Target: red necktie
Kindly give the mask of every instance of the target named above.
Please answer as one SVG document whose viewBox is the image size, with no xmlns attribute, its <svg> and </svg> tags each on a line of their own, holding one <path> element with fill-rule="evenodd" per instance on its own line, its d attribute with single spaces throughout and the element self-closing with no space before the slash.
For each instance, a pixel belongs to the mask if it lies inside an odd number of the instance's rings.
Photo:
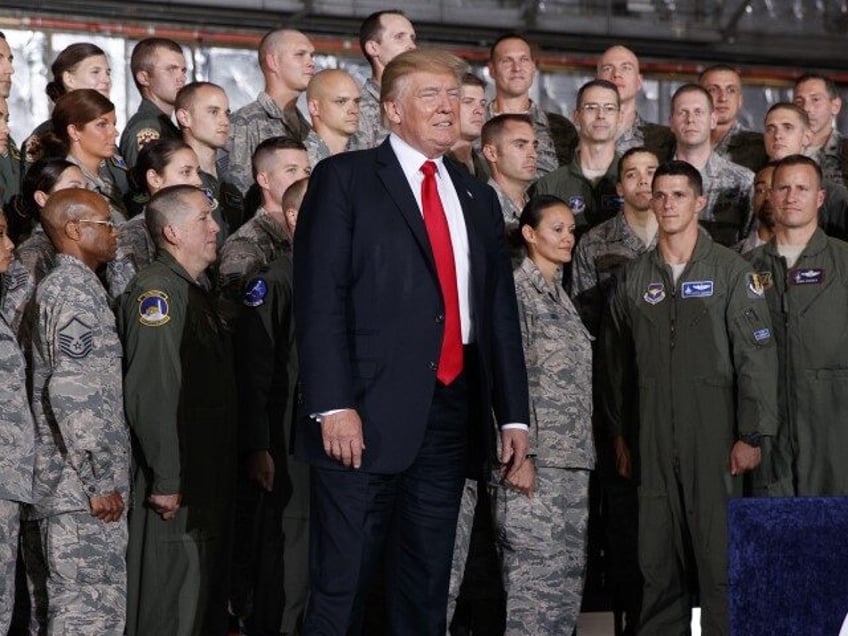
<svg viewBox="0 0 848 636">
<path fill-rule="evenodd" d="M 462 372 L 463 362 L 463 355 L 459 307 L 455 261 L 447 219 L 439 195 L 435 178 L 436 164 L 432 161 L 426 161 L 420 169 L 424 175 L 421 193 L 423 216 L 431 247 L 434 257 L 445 309 L 443 338 L 437 374 L 437 379 L 445 385 L 449 384 Z"/>
</svg>

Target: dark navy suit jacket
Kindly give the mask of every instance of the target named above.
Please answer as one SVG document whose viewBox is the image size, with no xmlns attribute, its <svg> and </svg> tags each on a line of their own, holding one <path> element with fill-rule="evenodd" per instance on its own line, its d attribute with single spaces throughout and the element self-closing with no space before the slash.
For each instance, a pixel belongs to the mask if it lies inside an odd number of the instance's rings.
<svg viewBox="0 0 848 636">
<path fill-rule="evenodd" d="M 307 415 L 342 408 L 355 408 L 362 420 L 365 446 L 362 471 L 389 474 L 404 471 L 415 458 L 423 438 L 434 388 L 444 324 L 444 306 L 422 214 L 388 139 L 378 148 L 332 156 L 315 166 L 299 215 L 294 247 L 294 307 L 300 363 L 301 393 L 295 443 L 297 457 L 318 466 L 341 467 L 324 453 L 319 424 Z M 470 289 L 474 338 L 478 350 L 481 372 L 478 410 L 490 426 L 493 411 L 499 423 L 529 422 L 526 375 L 509 254 L 499 205 L 494 190 L 444 162 L 461 202 L 467 228 L 470 256 Z"/>
</svg>

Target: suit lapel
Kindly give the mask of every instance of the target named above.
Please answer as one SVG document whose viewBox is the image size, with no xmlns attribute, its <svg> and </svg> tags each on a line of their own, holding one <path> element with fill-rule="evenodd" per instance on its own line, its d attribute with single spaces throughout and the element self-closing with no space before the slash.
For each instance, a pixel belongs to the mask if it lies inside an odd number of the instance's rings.
<svg viewBox="0 0 848 636">
<path fill-rule="evenodd" d="M 397 158 L 394 153 L 387 138 L 377 149 L 377 174 L 390 196 L 394 201 L 399 212 L 408 225 L 432 272 L 436 274 L 435 263 L 425 225 L 417 203 Z"/>
</svg>

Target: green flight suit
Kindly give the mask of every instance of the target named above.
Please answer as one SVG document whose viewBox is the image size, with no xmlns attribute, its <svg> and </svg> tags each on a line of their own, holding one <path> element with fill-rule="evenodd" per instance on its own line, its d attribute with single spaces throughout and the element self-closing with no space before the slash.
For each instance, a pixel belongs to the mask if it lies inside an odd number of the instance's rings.
<svg viewBox="0 0 848 636">
<path fill-rule="evenodd" d="M 774 240 L 745 255 L 758 275 L 758 283 L 764 290 L 774 326 L 779 362 L 779 407 L 780 425 L 771 453 L 763 458 L 766 493 L 778 495 L 848 495 L 848 464 L 845 460 L 845 450 L 848 446 L 848 330 L 845 325 L 848 314 L 848 244 L 830 237 L 818 228 L 792 268 L 788 268 L 785 259 L 779 255 Z"/>
<path fill-rule="evenodd" d="M 127 419 L 133 433 L 134 468 L 128 556 L 128 636 L 146 636 L 154 634 L 210 636 L 225 633 L 227 622 L 228 564 L 236 458 L 236 401 L 231 340 L 219 322 L 211 295 L 180 266 L 170 254 L 160 251 L 155 261 L 137 274 L 123 295 L 119 315 L 120 329 L 125 349 L 125 404 Z M 181 506 L 175 519 L 164 521 L 146 501 L 148 495 L 181 493 Z"/>
<path fill-rule="evenodd" d="M 121 155 L 130 169 L 134 168 L 140 151 L 147 143 L 162 138 L 182 139 L 181 133 L 170 117 L 163 112 L 150 100 L 142 99 L 138 109 L 127 122 L 120 139 L 119 147 Z"/>
<path fill-rule="evenodd" d="M 726 500 L 742 494 L 742 476 L 730 476 L 730 451 L 737 438 L 753 434 L 774 435 L 776 427 L 777 357 L 764 295 L 750 291 L 751 267 L 734 252 L 719 245 L 700 230 L 694 252 L 676 284 L 658 248 L 643 254 L 625 268 L 619 279 L 601 335 L 610 383 L 607 405 L 612 433 L 622 435 L 629 411 L 628 388 L 639 404 L 639 560 L 645 582 L 639 633 L 650 634 L 688 634 L 690 619 L 690 591 L 688 586 L 693 566 L 697 568 L 704 636 L 728 633 L 727 603 Z"/>
<path fill-rule="evenodd" d="M 291 431 L 295 408 L 298 365 L 292 309 L 292 265 L 290 253 L 283 253 L 252 278 L 245 287 L 236 336 L 236 355 L 240 416 L 239 447 L 244 454 L 264 449 L 270 453 L 275 465 L 275 476 L 272 491 L 259 495 L 258 486 L 252 482 L 246 483 L 247 491 L 257 493 L 252 497 L 239 497 L 254 509 L 250 516 L 254 526 L 251 531 L 237 532 L 236 560 L 233 570 L 248 570 L 247 565 L 252 564 L 247 582 L 248 598 L 252 593 L 252 611 L 247 621 L 250 633 L 297 634 L 305 609 L 308 587 L 309 466 L 295 460 L 291 452 Z"/>
<path fill-rule="evenodd" d="M 6 211 L 6 216 L 10 226 L 10 234 L 16 243 L 21 234 L 18 230 L 22 224 L 12 207 L 13 200 L 20 192 L 22 176 L 21 171 L 21 160 L 20 153 L 13 139 L 9 137 L 7 145 L 7 151 L 5 155 L 0 155 L 0 207 Z M 24 228 L 28 233 L 29 227 Z"/>
</svg>

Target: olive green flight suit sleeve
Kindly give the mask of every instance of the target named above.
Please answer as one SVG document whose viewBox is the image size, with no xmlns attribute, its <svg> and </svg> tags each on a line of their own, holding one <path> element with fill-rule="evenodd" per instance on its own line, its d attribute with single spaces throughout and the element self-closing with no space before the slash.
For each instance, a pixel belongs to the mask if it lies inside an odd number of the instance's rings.
<svg viewBox="0 0 848 636">
<path fill-rule="evenodd" d="M 599 342 L 599 351 L 604 358 L 604 375 L 601 379 L 602 399 L 604 418 L 609 427 L 605 432 L 609 438 L 620 436 L 632 437 L 625 428 L 632 425 L 626 414 L 634 412 L 630 402 L 634 395 L 636 383 L 636 375 L 633 367 L 634 349 L 630 327 L 628 301 L 625 290 L 627 276 L 623 272 L 615 277 L 611 300 L 602 318 Z"/>
</svg>

